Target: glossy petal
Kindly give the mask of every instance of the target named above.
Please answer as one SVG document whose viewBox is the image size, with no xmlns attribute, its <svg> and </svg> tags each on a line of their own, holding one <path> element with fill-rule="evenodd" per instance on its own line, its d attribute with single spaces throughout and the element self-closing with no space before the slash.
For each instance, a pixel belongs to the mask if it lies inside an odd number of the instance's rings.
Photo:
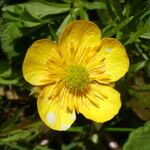
<svg viewBox="0 0 150 150">
<path fill-rule="evenodd" d="M 35 41 L 29 48 L 25 57 L 23 65 L 23 74 L 25 79 L 30 83 L 34 85 L 42 85 L 52 82 L 50 81 L 49 70 L 50 70 L 48 64 L 51 59 L 51 58 L 55 56 L 53 56 L 57 48 L 57 45 L 49 40 L 47 39 L 40 39 L 42 40 Z"/>
<path fill-rule="evenodd" d="M 96 56 L 92 58 L 87 66 L 91 72 L 91 76 L 96 80 L 102 83 L 105 83 L 105 80 L 107 83 L 112 82 L 113 82 L 119 79 L 123 76 L 125 75 L 125 74 L 128 70 L 129 64 L 129 60 L 124 47 L 118 40 L 111 38 L 103 38 L 101 41 L 101 47 L 99 51 Z M 95 71 L 92 71 L 93 70 Z"/>
<path fill-rule="evenodd" d="M 128 70 L 129 64 L 129 60 L 124 47 L 118 40 L 110 38 L 106 38 L 102 39 L 102 46 L 101 51 L 106 51 L 107 53 L 105 58 L 106 60 L 105 59 L 106 69 L 106 74 L 110 75 L 111 82 L 113 82 L 119 79 L 123 76 L 125 75 L 125 74 Z"/>
<path fill-rule="evenodd" d="M 121 106 L 120 97 L 119 93 L 115 90 L 112 88 L 108 86 L 104 86 L 97 84 L 92 84 L 91 87 L 90 91 L 88 92 L 86 96 L 81 98 L 80 102 L 78 111 L 84 115 L 87 118 L 97 122 L 101 122 L 101 123 L 109 120 L 113 118 L 118 112 Z"/>
<path fill-rule="evenodd" d="M 43 90 L 41 94 L 38 98 L 37 105 L 38 106 L 38 110 L 40 117 L 45 124 L 52 129 L 61 131 L 66 130 L 70 127 L 75 120 L 76 119 L 76 115 L 74 110 L 71 110 L 67 107 L 66 102 L 68 100 L 68 96 L 67 92 L 66 95 L 64 89 L 60 89 L 60 90 L 57 94 L 55 90 L 55 85 L 50 85 L 52 86 L 47 87 Z M 56 95 L 58 96 L 53 96 Z"/>
<path fill-rule="evenodd" d="M 59 38 L 58 44 L 60 49 L 60 52 L 62 56 L 65 60 L 69 60 L 71 61 L 66 63 L 77 63 L 79 64 L 84 62 L 85 63 L 87 59 L 90 59 L 99 47 L 100 45 L 101 32 L 96 24 L 93 23 L 89 21 L 83 20 L 77 20 L 79 21 L 75 21 L 67 25 L 64 29 Z"/>
</svg>

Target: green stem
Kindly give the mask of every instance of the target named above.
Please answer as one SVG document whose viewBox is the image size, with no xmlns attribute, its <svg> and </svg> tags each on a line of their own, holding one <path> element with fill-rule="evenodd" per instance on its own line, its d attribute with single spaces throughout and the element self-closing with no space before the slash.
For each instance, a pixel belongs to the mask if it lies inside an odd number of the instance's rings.
<svg viewBox="0 0 150 150">
<path fill-rule="evenodd" d="M 109 128 L 105 128 L 106 131 L 115 132 L 131 132 L 135 130 L 135 128 L 115 128 L 111 127 Z"/>
</svg>

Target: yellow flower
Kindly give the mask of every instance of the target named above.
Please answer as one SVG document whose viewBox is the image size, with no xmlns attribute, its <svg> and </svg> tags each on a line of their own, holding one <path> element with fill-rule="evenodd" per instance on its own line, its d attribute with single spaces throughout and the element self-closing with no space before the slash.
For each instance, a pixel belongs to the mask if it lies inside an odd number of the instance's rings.
<svg viewBox="0 0 150 150">
<path fill-rule="evenodd" d="M 125 49 L 121 43 L 117 40 L 112 38 L 101 38 L 101 32 L 97 25 L 89 21 L 81 20 L 74 21 L 65 27 L 59 38 L 58 43 L 53 42 L 48 39 L 42 39 L 34 42 L 28 50 L 23 65 L 23 75 L 26 80 L 33 85 L 40 87 L 40 93 L 38 97 L 37 104 L 39 114 L 42 120 L 46 125 L 55 130 L 67 130 L 76 119 L 76 112 L 83 114 L 87 118 L 100 123 L 110 120 L 117 114 L 121 106 L 120 97 L 119 93 L 111 87 L 111 84 L 122 77 L 128 71 L 129 61 Z"/>
</svg>

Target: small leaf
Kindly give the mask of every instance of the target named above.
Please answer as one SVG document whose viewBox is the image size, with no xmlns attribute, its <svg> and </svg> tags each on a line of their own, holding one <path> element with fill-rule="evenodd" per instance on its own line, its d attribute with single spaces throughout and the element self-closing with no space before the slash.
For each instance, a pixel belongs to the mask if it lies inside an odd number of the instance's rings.
<svg viewBox="0 0 150 150">
<path fill-rule="evenodd" d="M 144 24 L 143 26 L 137 28 L 139 29 L 135 32 L 130 34 L 129 37 L 129 38 L 125 44 L 125 45 L 135 42 L 139 37 L 145 33 L 146 33 L 146 30 L 148 30 L 148 24 Z"/>
<path fill-rule="evenodd" d="M 129 101 L 127 104 L 128 107 L 131 107 L 136 114 L 140 119 L 145 121 L 150 120 L 150 107 L 146 105 L 146 106 L 142 103 L 139 101 L 132 99 L 134 100 Z"/>
<path fill-rule="evenodd" d="M 66 145 L 63 144 L 61 149 L 64 150 L 71 150 L 80 145 L 80 143 L 74 143 L 73 141 L 73 143 Z"/>
<path fill-rule="evenodd" d="M 10 57 L 17 56 L 17 52 L 15 52 L 14 47 L 14 40 L 22 36 L 22 34 L 18 27 L 16 23 L 12 22 L 9 23 L 4 26 L 4 30 L 2 32 L 0 36 L 1 36 L 2 46 L 2 48 L 4 52 L 9 54 Z"/>
<path fill-rule="evenodd" d="M 148 84 L 144 83 L 144 79 L 141 78 L 143 77 L 136 77 L 135 80 L 135 85 L 132 85 L 132 88 L 129 88 L 129 93 L 132 97 L 132 99 L 126 103 L 127 105 L 127 106 L 131 107 L 134 112 L 136 113 L 139 118 L 145 121 L 150 120 L 150 102 L 149 98 L 150 84 Z"/>
<path fill-rule="evenodd" d="M 117 0 L 112 0 L 112 4 L 115 10 L 116 14 L 116 16 L 117 16 L 121 19 L 123 19 L 123 17 L 121 5 L 119 1 Z"/>
<path fill-rule="evenodd" d="M 144 61 L 140 61 L 131 65 L 128 73 L 128 76 L 132 76 L 136 74 L 134 73 L 136 73 L 143 68 L 144 68 L 147 62 L 145 59 Z"/>
<path fill-rule="evenodd" d="M 86 10 L 81 8 L 80 11 L 80 19 L 87 20 L 89 20 L 89 18 L 88 14 Z"/>
<path fill-rule="evenodd" d="M 58 37 L 66 25 L 72 21 L 72 18 L 71 14 L 68 14 L 63 21 L 59 27 L 56 32 L 56 33 Z M 80 9 L 78 8 L 74 9 L 73 11 L 75 18 L 77 17 L 80 11 Z"/>
<path fill-rule="evenodd" d="M 32 149 L 35 150 L 53 150 L 55 149 L 50 149 L 50 148 L 43 146 L 37 145 Z"/>
<path fill-rule="evenodd" d="M 12 79 L 10 79 L 0 78 L 0 85 L 17 85 L 19 83 L 19 79 L 18 78 Z"/>
<path fill-rule="evenodd" d="M 101 9 L 106 9 L 106 4 L 103 2 L 91 2 L 81 1 L 82 3 L 81 2 L 82 7 L 86 8 L 88 10 Z"/>
<path fill-rule="evenodd" d="M 69 128 L 67 132 L 83 132 L 84 131 L 83 127 L 73 127 Z"/>
<path fill-rule="evenodd" d="M 56 32 L 57 36 L 59 36 L 65 26 L 70 22 L 71 22 L 72 19 L 70 14 L 68 14 L 63 21 L 59 27 Z"/>
<path fill-rule="evenodd" d="M 8 77 L 11 75 L 12 71 L 9 65 L 9 64 L 4 61 L 1 61 L 0 59 L 0 78 L 3 77 L 7 78 Z"/>
<path fill-rule="evenodd" d="M 114 35 L 124 27 L 130 22 L 132 22 L 130 21 L 134 18 L 132 17 L 126 19 L 120 23 L 115 27 L 112 29 L 111 29 L 108 31 L 104 33 L 103 34 L 104 37 L 110 37 Z"/>
<path fill-rule="evenodd" d="M 149 24 L 148 23 L 144 32 L 140 37 L 146 39 L 150 39 L 150 23 Z M 150 18 L 149 21 L 150 22 Z"/>
<path fill-rule="evenodd" d="M 150 121 L 148 121 L 148 123 L 147 121 L 143 127 L 140 127 L 132 132 L 131 132 L 127 141 L 124 145 L 123 148 L 123 150 L 150 150 Z"/>
</svg>

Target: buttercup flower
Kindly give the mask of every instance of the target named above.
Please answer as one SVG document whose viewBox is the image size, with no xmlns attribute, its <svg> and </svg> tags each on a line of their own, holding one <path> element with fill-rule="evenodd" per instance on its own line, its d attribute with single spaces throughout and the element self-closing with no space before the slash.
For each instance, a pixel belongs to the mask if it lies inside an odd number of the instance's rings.
<svg viewBox="0 0 150 150">
<path fill-rule="evenodd" d="M 26 80 L 33 85 L 38 86 L 41 90 L 37 100 L 37 105 L 39 114 L 42 120 L 46 125 L 55 130 L 67 130 L 76 119 L 76 112 L 84 115 L 85 117 L 94 121 L 102 123 L 111 119 L 117 114 L 121 106 L 120 97 L 119 93 L 112 88 L 111 84 L 121 78 L 128 70 L 129 62 L 125 49 L 119 41 L 113 38 L 101 38 L 101 32 L 97 25 L 89 21 L 79 20 L 78 21 L 74 21 L 65 27 L 58 40 L 58 44 L 48 39 L 42 39 L 34 42 L 28 50 L 23 65 L 23 75 Z"/>
</svg>

